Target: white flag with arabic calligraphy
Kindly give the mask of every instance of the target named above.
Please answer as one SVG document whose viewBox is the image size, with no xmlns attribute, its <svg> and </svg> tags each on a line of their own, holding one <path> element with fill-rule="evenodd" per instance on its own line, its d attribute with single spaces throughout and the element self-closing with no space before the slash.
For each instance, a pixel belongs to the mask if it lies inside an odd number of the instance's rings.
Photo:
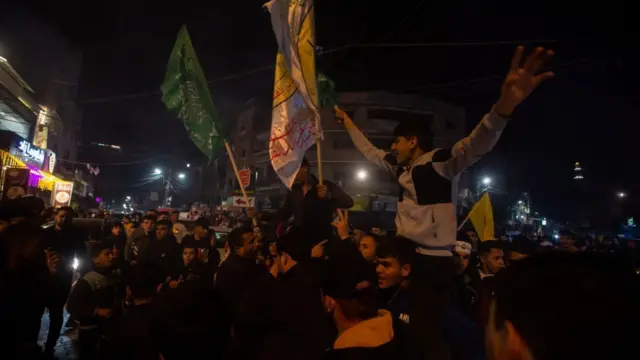
<svg viewBox="0 0 640 360">
<path fill-rule="evenodd" d="M 273 30 L 279 46 L 279 50 L 276 61 L 271 132 L 269 147 L 269 153 L 272 165 L 275 171 L 287 187 L 291 188 L 305 153 L 322 135 L 318 102 L 315 61 L 314 9 L 312 0 L 273 0 L 265 5 L 270 11 Z"/>
</svg>

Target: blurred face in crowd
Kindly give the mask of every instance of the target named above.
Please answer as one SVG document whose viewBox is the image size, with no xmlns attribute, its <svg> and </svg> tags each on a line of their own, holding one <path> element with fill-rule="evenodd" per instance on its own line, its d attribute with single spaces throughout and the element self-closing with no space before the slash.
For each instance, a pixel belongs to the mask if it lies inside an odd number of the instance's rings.
<svg viewBox="0 0 640 360">
<path fill-rule="evenodd" d="M 122 231 L 122 227 L 118 225 L 114 225 L 112 228 L 112 234 L 116 237 L 120 236 L 120 235 Z"/>
<path fill-rule="evenodd" d="M 195 226 L 195 227 L 193 232 L 195 236 L 202 239 L 203 238 L 205 238 L 208 232 L 208 230 L 203 227 L 199 225 Z"/>
<path fill-rule="evenodd" d="M 242 235 L 243 241 L 243 246 L 236 249 L 236 253 L 242 257 L 247 258 L 252 257 L 255 253 L 256 248 L 255 245 L 255 238 L 253 232 L 247 232 Z"/>
<path fill-rule="evenodd" d="M 376 272 L 378 281 L 378 285 L 380 289 L 390 288 L 399 284 L 410 275 L 411 265 L 407 264 L 401 265 L 397 258 L 393 257 L 388 257 L 382 258 L 378 257 L 377 260 Z"/>
<path fill-rule="evenodd" d="M 165 224 L 160 224 L 156 226 L 156 238 L 159 239 L 163 239 L 168 236 L 170 232 L 169 227 Z"/>
<path fill-rule="evenodd" d="M 170 221 L 173 223 L 177 222 L 179 218 L 179 213 L 175 212 L 172 212 L 170 215 Z"/>
<path fill-rule="evenodd" d="M 131 218 L 127 216 L 125 216 L 122 218 L 122 222 L 125 227 L 129 223 L 131 223 Z"/>
<path fill-rule="evenodd" d="M 183 253 L 182 255 L 184 264 L 187 265 L 193 262 L 196 257 L 196 252 L 194 248 L 185 248 L 183 249 Z"/>
<path fill-rule="evenodd" d="M 360 239 L 358 246 L 360 251 L 362 255 L 367 261 L 371 262 L 375 261 L 376 257 L 376 250 L 377 246 L 374 238 L 370 236 L 365 236 Z"/>
<path fill-rule="evenodd" d="M 307 178 L 309 169 L 308 166 L 306 166 L 302 165 L 299 170 L 294 181 L 296 183 L 303 183 Z"/>
<path fill-rule="evenodd" d="M 158 216 L 158 220 L 168 220 L 169 218 L 168 214 L 165 214 L 163 213 Z"/>
<path fill-rule="evenodd" d="M 55 217 L 55 223 L 57 228 L 62 229 L 67 227 L 71 225 L 73 218 L 72 214 L 65 210 L 60 210 L 62 211 L 58 211 Z"/>
<path fill-rule="evenodd" d="M 467 254 L 463 252 L 459 252 L 457 250 L 454 254 L 454 258 L 456 262 L 457 268 L 456 266 L 457 274 L 462 274 L 468 267 L 470 259 L 470 254 Z"/>
<path fill-rule="evenodd" d="M 106 249 L 101 251 L 99 255 L 93 259 L 95 266 L 100 267 L 106 268 L 107 267 L 111 267 L 113 262 L 113 254 L 111 249 Z"/>
<path fill-rule="evenodd" d="M 499 249 L 491 249 L 489 252 L 481 256 L 480 258 L 482 266 L 482 270 L 487 274 L 495 274 L 503 268 L 505 267 L 504 254 L 503 250 Z"/>
<path fill-rule="evenodd" d="M 396 157 L 398 164 L 403 165 L 408 165 L 412 159 L 414 153 L 417 148 L 417 137 L 409 137 L 399 136 L 393 141 L 391 148 L 392 151 Z"/>
<path fill-rule="evenodd" d="M 153 229 L 155 225 L 155 221 L 154 221 L 150 219 L 146 219 L 142 222 L 141 226 L 145 233 L 146 234 L 150 233 Z"/>
</svg>

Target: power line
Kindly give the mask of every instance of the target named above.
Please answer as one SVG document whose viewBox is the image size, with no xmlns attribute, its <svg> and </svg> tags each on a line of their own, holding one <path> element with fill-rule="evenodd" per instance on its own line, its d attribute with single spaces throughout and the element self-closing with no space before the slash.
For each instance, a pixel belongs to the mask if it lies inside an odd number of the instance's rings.
<svg viewBox="0 0 640 360">
<path fill-rule="evenodd" d="M 422 48 L 445 47 L 464 47 L 496 45 L 514 45 L 538 43 L 556 43 L 560 41 L 556 39 L 539 39 L 535 40 L 497 41 L 471 42 L 442 42 L 420 43 L 382 43 L 370 44 L 358 43 L 345 45 L 326 50 L 318 49 L 318 56 L 322 56 L 348 49 L 388 48 Z M 75 104 L 92 104 L 109 102 L 119 100 L 126 100 L 161 94 L 160 90 L 149 91 L 124 95 L 118 95 L 81 101 Z M 274 65 L 266 65 L 240 72 L 227 75 L 208 81 L 209 84 L 225 81 L 255 74 L 274 69 Z M 71 103 L 63 103 L 62 106 Z"/>
<path fill-rule="evenodd" d="M 60 161 L 68 163 L 81 165 L 104 166 L 113 166 L 128 165 L 137 164 L 154 160 L 164 157 L 161 155 L 162 156 L 158 156 L 151 158 L 145 159 L 126 162 L 103 163 L 83 162 L 65 159 L 57 159 L 57 161 Z"/>
</svg>

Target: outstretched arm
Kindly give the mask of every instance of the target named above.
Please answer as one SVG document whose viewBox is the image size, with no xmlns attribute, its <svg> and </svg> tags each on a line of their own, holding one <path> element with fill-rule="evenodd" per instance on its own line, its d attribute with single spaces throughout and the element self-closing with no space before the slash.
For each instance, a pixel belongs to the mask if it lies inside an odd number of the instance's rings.
<svg viewBox="0 0 640 360">
<path fill-rule="evenodd" d="M 442 176 L 451 179 L 478 160 L 493 148 L 505 127 L 507 120 L 518 105 L 523 101 L 544 81 L 555 76 L 552 72 L 540 72 L 543 65 L 554 53 L 550 50 L 546 50 L 541 47 L 536 48 L 534 52 L 528 56 L 523 65 L 521 65 L 524 50 L 524 46 L 518 46 L 513 57 L 510 69 L 501 87 L 501 95 L 489 113 L 485 116 L 468 137 L 458 142 L 447 156 L 437 156 L 441 159 L 434 158 L 433 166 Z"/>
<path fill-rule="evenodd" d="M 384 159 L 390 154 L 375 147 L 356 126 L 351 118 L 343 110 L 336 106 L 335 109 L 338 120 L 344 123 L 346 129 L 356 148 L 370 161 L 380 167 L 394 174 L 393 166 L 389 162 Z"/>
</svg>

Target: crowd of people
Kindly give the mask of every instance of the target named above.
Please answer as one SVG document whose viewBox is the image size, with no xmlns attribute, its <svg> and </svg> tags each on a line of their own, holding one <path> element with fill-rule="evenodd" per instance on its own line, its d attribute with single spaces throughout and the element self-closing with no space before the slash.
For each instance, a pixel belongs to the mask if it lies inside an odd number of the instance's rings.
<svg viewBox="0 0 640 360">
<path fill-rule="evenodd" d="M 2 339 L 3 359 L 52 358 L 65 307 L 77 325 L 79 359 L 181 359 L 206 357 L 224 359 L 435 359 L 439 360 L 504 359 L 620 359 L 634 356 L 639 316 L 638 276 L 631 265 L 637 253 L 631 245 L 613 252 L 582 245 L 572 233 L 564 233 L 556 245 L 524 238 L 476 242 L 466 233 L 456 233 L 457 221 L 451 195 L 458 174 L 493 147 L 513 110 L 541 82 L 554 74 L 539 71 L 550 52 L 539 48 L 521 64 L 523 50 L 518 47 L 498 101 L 469 136 L 450 149 L 432 150 L 422 124 L 403 123 L 397 127 L 391 154 L 375 148 L 341 109 L 335 111 L 358 149 L 373 162 L 395 175 L 401 188 L 395 229 L 351 229 L 348 210 L 354 202 L 337 184 L 315 178 L 304 160 L 283 206 L 277 213 L 263 213 L 251 207 L 220 244 L 207 217 L 198 218 L 192 231 L 180 230 L 177 214 L 153 211 L 109 222 L 99 235 L 84 235 L 73 223 L 74 211 L 69 208 L 55 209 L 53 226 L 41 229 L 48 219 L 41 203 L 31 197 L 2 201 L 0 208 L 2 321 L 10 330 Z M 46 307 L 52 322 L 43 355 L 36 344 L 41 317 Z M 79 278 L 74 285 L 72 259 L 79 257 L 92 266 L 79 269 Z"/>
</svg>

